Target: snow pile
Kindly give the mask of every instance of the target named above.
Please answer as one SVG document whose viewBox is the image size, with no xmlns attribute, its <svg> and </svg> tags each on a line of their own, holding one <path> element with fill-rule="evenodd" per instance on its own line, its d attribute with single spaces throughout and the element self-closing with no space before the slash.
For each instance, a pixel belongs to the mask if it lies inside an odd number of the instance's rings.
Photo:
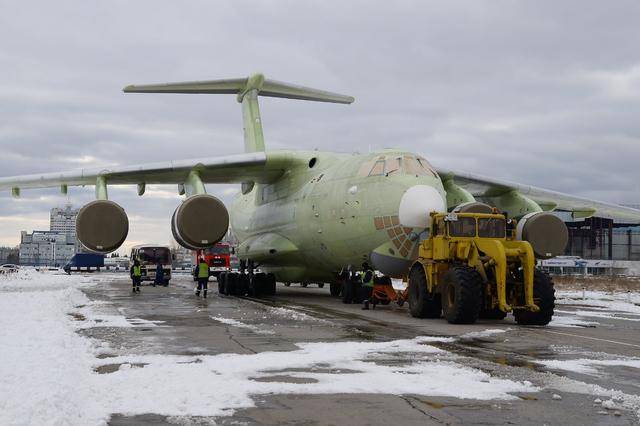
<svg viewBox="0 0 640 426">
<path fill-rule="evenodd" d="M 636 358 L 627 358 L 603 360 L 597 359 L 591 359 L 581 358 L 583 359 L 563 360 L 535 360 L 534 362 L 545 366 L 554 369 L 586 374 L 596 375 L 600 373 L 597 367 L 623 366 L 640 369 L 640 359 Z"/>
<path fill-rule="evenodd" d="M 85 284 L 87 280 L 83 277 L 45 274 L 27 270 L 0 280 L 0 411 L 0 425 L 21 424 L 99 424 L 109 418 L 100 403 L 101 393 L 94 380 L 92 348 L 90 341 L 79 336 L 71 325 L 72 318 L 67 315 L 75 306 L 88 303 L 86 296 L 75 287 Z"/>
</svg>

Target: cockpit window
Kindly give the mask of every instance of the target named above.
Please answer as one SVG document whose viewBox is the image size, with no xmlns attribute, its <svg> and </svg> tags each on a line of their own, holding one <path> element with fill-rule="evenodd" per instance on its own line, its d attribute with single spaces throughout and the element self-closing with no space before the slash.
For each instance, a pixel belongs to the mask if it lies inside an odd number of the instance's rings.
<svg viewBox="0 0 640 426">
<path fill-rule="evenodd" d="M 378 160 L 374 165 L 369 174 L 369 176 L 376 176 L 383 175 L 385 170 L 385 160 Z"/>
<path fill-rule="evenodd" d="M 429 175 L 426 171 L 417 161 L 414 157 L 405 156 L 404 159 L 405 173 L 409 175 L 424 176 Z"/>
<path fill-rule="evenodd" d="M 386 176 L 402 174 L 406 175 L 439 177 L 436 172 L 425 158 L 408 155 L 402 156 L 378 156 L 373 160 L 366 162 L 361 165 L 357 175 L 362 177 L 371 176 Z"/>
<path fill-rule="evenodd" d="M 429 175 L 433 175 L 432 176 L 437 178 L 438 176 L 434 169 L 429 162 L 425 159 L 421 157 L 418 157 L 417 160 L 421 168 L 427 171 Z"/>
<path fill-rule="evenodd" d="M 402 169 L 402 161 L 400 157 L 395 157 L 397 158 L 390 158 L 386 160 L 386 173 L 387 175 L 398 174 L 402 172 L 401 167 Z"/>
</svg>

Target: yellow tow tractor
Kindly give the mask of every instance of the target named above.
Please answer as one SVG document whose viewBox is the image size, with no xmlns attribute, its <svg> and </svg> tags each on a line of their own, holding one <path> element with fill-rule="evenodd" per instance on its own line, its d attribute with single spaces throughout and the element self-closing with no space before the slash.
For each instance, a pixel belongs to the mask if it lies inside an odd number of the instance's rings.
<svg viewBox="0 0 640 426">
<path fill-rule="evenodd" d="M 467 324 L 473 323 L 479 318 L 502 319 L 511 311 L 517 323 L 523 325 L 547 325 L 552 319 L 555 299 L 553 282 L 545 272 L 537 269 L 533 245 L 563 247 L 566 242 L 566 228 L 560 220 L 547 213 L 538 214 L 536 228 L 544 234 L 553 233 L 550 241 L 539 237 L 531 242 L 517 239 L 515 228 L 508 230 L 505 216 L 489 209 L 490 213 L 467 212 L 431 213 L 431 234 L 419 245 L 419 257 L 409 270 L 408 285 L 403 296 L 408 300 L 411 315 L 420 318 L 439 318 L 443 316 L 451 323 Z M 517 232 L 522 236 L 520 225 Z"/>
</svg>

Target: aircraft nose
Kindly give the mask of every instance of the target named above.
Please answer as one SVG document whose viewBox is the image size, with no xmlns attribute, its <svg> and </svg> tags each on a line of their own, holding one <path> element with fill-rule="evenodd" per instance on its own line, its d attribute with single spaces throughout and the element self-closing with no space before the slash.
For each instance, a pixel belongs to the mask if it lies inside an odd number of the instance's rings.
<svg viewBox="0 0 640 426">
<path fill-rule="evenodd" d="M 401 225 L 409 227 L 424 228 L 428 227 L 429 221 L 429 214 L 434 211 L 442 212 L 446 212 L 446 202 L 438 190 L 432 186 L 424 185 L 416 185 L 407 189 L 401 199 L 399 206 L 399 218 Z"/>
</svg>

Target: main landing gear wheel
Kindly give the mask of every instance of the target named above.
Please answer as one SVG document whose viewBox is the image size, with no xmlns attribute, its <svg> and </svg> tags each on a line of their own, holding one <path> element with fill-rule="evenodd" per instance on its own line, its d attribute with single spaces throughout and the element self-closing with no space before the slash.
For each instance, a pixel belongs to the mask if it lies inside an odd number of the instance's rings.
<svg viewBox="0 0 640 426">
<path fill-rule="evenodd" d="M 427 286 L 426 275 L 424 269 L 421 265 L 416 265 L 411 271 L 409 276 L 408 291 L 408 298 L 410 314 L 414 317 L 419 318 L 440 318 L 442 310 L 441 295 L 434 292 L 428 293 Z M 398 303 L 400 307 L 403 304 Z"/>
<path fill-rule="evenodd" d="M 342 283 L 330 283 L 329 290 L 330 288 L 330 293 L 332 297 L 339 297 L 341 293 L 342 289 Z"/>
<path fill-rule="evenodd" d="M 223 295 L 227 294 L 226 293 L 225 283 L 228 272 L 221 272 L 218 276 L 217 280 L 218 286 L 218 293 Z"/>
<path fill-rule="evenodd" d="M 555 301 L 555 293 L 553 281 L 547 273 L 537 269 L 534 272 L 534 278 L 533 289 L 534 303 L 540 308 L 540 312 L 533 312 L 521 310 L 515 310 L 514 315 L 516 322 L 521 325 L 547 325 L 551 320 L 554 313 Z"/>
<path fill-rule="evenodd" d="M 458 324 L 471 324 L 477 321 L 479 315 L 482 301 L 482 279 L 479 273 L 473 268 L 466 266 L 458 266 L 452 268 L 444 275 L 443 280 L 442 303 L 444 316 L 448 322 Z"/>
</svg>

